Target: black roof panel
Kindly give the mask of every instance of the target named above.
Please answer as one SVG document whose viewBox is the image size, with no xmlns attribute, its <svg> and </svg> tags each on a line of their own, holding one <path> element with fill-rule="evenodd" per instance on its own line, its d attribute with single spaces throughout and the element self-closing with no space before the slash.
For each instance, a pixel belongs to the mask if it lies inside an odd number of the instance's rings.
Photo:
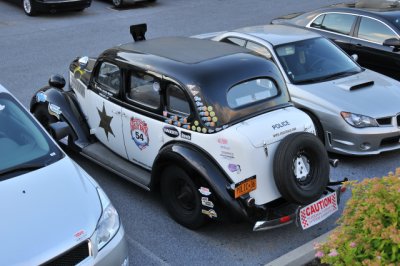
<svg viewBox="0 0 400 266">
<path fill-rule="evenodd" d="M 233 54 L 242 52 L 249 53 L 247 49 L 237 46 L 206 40 L 184 37 L 167 37 L 165 38 L 159 38 L 121 45 L 119 48 L 129 51 L 146 54 L 150 54 L 187 64 L 193 64 L 208 60 Z"/>
</svg>

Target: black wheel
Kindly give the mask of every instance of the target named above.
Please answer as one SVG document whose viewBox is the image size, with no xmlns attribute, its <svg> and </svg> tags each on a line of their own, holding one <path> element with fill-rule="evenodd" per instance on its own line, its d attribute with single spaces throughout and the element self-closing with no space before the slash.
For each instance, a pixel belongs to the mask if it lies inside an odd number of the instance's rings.
<svg viewBox="0 0 400 266">
<path fill-rule="evenodd" d="M 308 204 L 320 198 L 326 187 L 329 181 L 329 165 L 328 156 L 324 146 L 316 136 L 310 133 L 302 132 L 298 132 L 290 135 L 283 139 L 279 145 L 276 151 L 273 164 L 273 168 L 274 179 L 282 197 L 291 202 L 303 205 Z"/>
<path fill-rule="evenodd" d="M 54 116 L 49 113 L 48 108 L 48 104 L 41 104 L 37 106 L 36 106 L 33 112 L 34 117 L 38 120 L 43 127 L 50 133 L 51 133 L 50 128 L 50 124 L 58 121 L 58 119 Z"/>
<path fill-rule="evenodd" d="M 123 5 L 123 0 L 112 0 L 113 5 L 118 8 L 122 7 Z"/>
<path fill-rule="evenodd" d="M 31 0 L 22 0 L 22 3 L 24 11 L 28 16 L 32 16 L 36 15 L 37 12 L 36 9 L 34 2 Z"/>
<path fill-rule="evenodd" d="M 202 214 L 201 199 L 198 189 L 199 188 L 184 170 L 175 166 L 168 166 L 163 172 L 161 182 L 161 192 L 163 200 L 170 215 L 179 223 L 187 228 L 194 229 L 201 227 L 205 223 L 206 219 L 205 215 Z"/>
</svg>

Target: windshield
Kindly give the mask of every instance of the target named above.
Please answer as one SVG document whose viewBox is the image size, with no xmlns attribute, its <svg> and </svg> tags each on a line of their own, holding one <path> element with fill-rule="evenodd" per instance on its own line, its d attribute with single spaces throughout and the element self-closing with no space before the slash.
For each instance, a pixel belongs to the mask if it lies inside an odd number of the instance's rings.
<svg viewBox="0 0 400 266">
<path fill-rule="evenodd" d="M 63 155 L 56 145 L 50 139 L 22 106 L 18 103 L 8 94 L 4 93 L 0 93 L 0 181 L 19 173 L 34 170 L 52 163 L 60 159 Z"/>
<path fill-rule="evenodd" d="M 285 72 L 293 84 L 301 84 L 319 82 L 350 75 L 361 72 L 362 70 L 353 60 L 328 40 L 324 38 L 314 38 L 282 45 L 275 47 L 275 51 L 282 66 Z"/>
</svg>

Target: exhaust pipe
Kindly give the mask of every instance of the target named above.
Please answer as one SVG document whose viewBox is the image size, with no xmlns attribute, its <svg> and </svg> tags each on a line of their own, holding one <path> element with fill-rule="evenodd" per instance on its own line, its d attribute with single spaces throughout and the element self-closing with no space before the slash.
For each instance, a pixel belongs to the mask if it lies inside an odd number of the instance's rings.
<svg viewBox="0 0 400 266">
<path fill-rule="evenodd" d="M 336 168 L 338 166 L 339 160 L 337 159 L 329 159 L 329 163 L 332 167 Z"/>
</svg>

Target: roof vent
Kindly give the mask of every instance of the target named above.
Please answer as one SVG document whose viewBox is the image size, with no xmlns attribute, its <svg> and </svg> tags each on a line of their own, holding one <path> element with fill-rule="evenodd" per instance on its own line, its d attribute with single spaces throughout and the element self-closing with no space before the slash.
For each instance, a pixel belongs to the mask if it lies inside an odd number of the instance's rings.
<svg viewBox="0 0 400 266">
<path fill-rule="evenodd" d="M 145 34 L 147 30 L 147 24 L 143 23 L 144 24 L 131 25 L 130 28 L 130 32 L 135 42 L 141 41 L 145 40 Z"/>
</svg>

